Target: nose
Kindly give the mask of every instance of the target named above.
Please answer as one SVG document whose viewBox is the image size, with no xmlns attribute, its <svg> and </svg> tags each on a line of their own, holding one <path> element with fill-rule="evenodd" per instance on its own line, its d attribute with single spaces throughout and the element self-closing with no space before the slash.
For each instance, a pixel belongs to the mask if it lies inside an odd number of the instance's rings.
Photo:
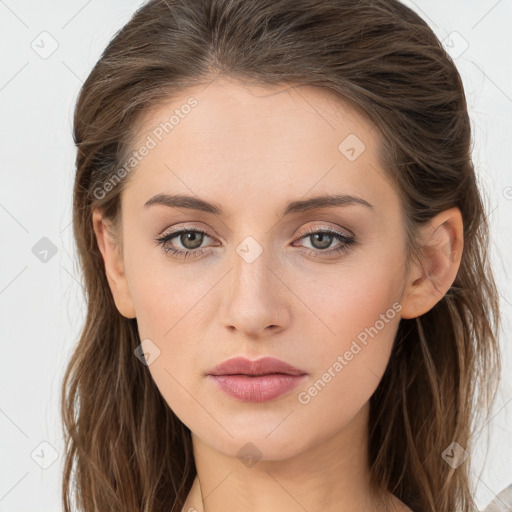
<svg viewBox="0 0 512 512">
<path fill-rule="evenodd" d="M 279 276 L 281 272 L 277 265 L 272 265 L 272 261 L 264 250 L 256 258 L 248 257 L 242 252 L 234 254 L 233 261 L 233 267 L 228 275 L 223 293 L 225 297 L 222 302 L 222 308 L 223 322 L 227 329 L 233 333 L 237 332 L 247 338 L 258 339 L 280 331 L 287 328 L 291 319 L 290 290 Z"/>
</svg>

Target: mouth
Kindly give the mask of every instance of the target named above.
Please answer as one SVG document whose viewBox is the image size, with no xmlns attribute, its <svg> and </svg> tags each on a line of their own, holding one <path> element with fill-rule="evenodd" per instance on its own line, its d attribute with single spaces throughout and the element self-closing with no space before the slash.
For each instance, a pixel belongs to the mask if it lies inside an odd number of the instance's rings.
<svg viewBox="0 0 512 512">
<path fill-rule="evenodd" d="M 208 378 L 216 384 L 217 388 L 236 400 L 246 402 L 263 402 L 272 400 L 286 394 L 301 383 L 309 373 L 277 359 L 267 357 L 254 361 L 244 358 L 236 358 L 228 360 L 216 367 L 207 374 Z"/>
</svg>

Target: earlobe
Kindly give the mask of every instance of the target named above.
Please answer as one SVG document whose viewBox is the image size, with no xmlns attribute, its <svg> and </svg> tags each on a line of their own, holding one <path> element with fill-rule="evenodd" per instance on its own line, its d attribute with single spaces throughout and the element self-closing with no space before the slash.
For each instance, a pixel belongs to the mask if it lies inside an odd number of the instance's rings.
<svg viewBox="0 0 512 512">
<path fill-rule="evenodd" d="M 422 229 L 421 235 L 422 241 L 421 261 L 414 265 L 410 273 L 402 299 L 402 305 L 401 318 L 414 318 L 420 316 L 428 311 L 443 298 L 455 280 L 461 262 L 463 249 L 463 222 L 460 210 L 454 207 L 444 211 L 438 215 Z"/>
<path fill-rule="evenodd" d="M 105 266 L 105 271 L 108 282 L 117 308 L 122 315 L 127 318 L 135 318 L 136 316 L 132 300 L 130 295 L 121 251 L 106 223 L 98 210 L 94 210 L 92 214 L 92 223 L 99 249 L 102 255 Z"/>
</svg>

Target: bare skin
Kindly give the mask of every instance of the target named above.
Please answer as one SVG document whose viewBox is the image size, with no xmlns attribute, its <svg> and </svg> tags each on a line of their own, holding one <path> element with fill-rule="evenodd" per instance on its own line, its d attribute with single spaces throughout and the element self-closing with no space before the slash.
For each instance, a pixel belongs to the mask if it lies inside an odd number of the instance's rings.
<svg viewBox="0 0 512 512">
<path fill-rule="evenodd" d="M 207 86 L 192 88 L 146 115 L 136 143 L 139 148 L 158 125 L 193 96 L 198 104 L 139 162 L 122 194 L 122 249 L 109 239 L 100 212 L 94 212 L 94 226 L 114 299 L 121 314 L 137 320 L 141 340 L 149 339 L 160 352 L 148 368 L 163 396 L 180 420 L 191 429 L 197 475 L 182 512 L 273 512 L 358 512 L 411 511 L 399 499 L 389 494 L 390 506 L 385 508 L 370 491 L 367 451 L 369 401 L 387 366 L 400 319 L 417 317 L 431 309 L 444 295 L 455 278 L 462 254 L 463 234 L 460 211 L 454 208 L 441 213 L 418 235 L 430 250 L 406 274 L 403 220 L 398 195 L 378 163 L 379 132 L 346 103 L 324 90 L 311 87 L 250 87 L 220 77 Z M 265 403 L 237 401 L 214 386 L 204 373 L 223 361 L 239 354 L 255 360 L 262 356 L 274 356 L 309 373 L 301 387 Z M 164 251 L 154 238 L 180 228 L 203 230 L 202 255 L 183 258 Z M 364 200 L 372 206 L 356 203 L 280 215 L 286 203 L 327 194 L 347 194 Z M 188 195 L 221 205 L 224 215 L 157 204 L 144 208 L 148 200 L 159 193 Z M 325 253 L 346 243 L 334 237 L 326 250 L 312 234 L 328 228 L 358 241 L 340 253 Z M 371 326 L 378 331 L 352 356 L 344 357 Z M 257 255 L 250 263 L 237 250 L 241 244 Z M 167 245 L 185 251 L 184 237 L 176 236 Z M 252 452 L 253 464 L 249 466 L 238 452 L 243 448 Z M 310 391 L 319 378 L 325 384 L 320 391 Z M 345 359 L 341 370 L 333 369 L 339 355 Z M 244 246 L 250 236 L 252 245 Z"/>
</svg>

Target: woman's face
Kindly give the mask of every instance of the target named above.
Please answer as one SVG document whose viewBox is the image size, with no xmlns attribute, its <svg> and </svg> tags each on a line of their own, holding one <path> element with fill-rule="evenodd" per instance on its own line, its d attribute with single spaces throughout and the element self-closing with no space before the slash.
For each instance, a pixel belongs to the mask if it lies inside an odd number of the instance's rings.
<svg viewBox="0 0 512 512">
<path fill-rule="evenodd" d="M 234 457 L 250 441 L 264 460 L 288 458 L 331 437 L 345 427 L 367 403 L 386 369 L 400 318 L 401 301 L 405 285 L 405 240 L 399 198 L 377 161 L 378 132 L 345 103 L 326 90 L 312 87 L 249 87 L 219 78 L 206 87 L 191 89 L 145 116 L 135 149 L 138 161 L 122 194 L 123 261 L 129 295 L 152 376 L 169 406 L 199 439 L 219 451 Z M 237 355 L 253 360 L 266 356 L 277 358 L 303 371 L 302 378 L 270 377 L 265 383 L 281 395 L 265 395 L 266 388 L 247 376 L 228 379 L 224 390 L 209 373 L 217 365 Z M 344 201 L 311 203 L 306 201 L 322 196 L 351 196 Z M 190 197 L 189 208 L 177 205 L 161 195 Z M 197 207 L 198 203 L 215 205 L 209 212 Z M 292 381 L 293 389 L 280 388 L 281 383 Z M 236 388 L 237 397 L 226 391 Z M 155 239 L 166 237 L 164 245 Z"/>
</svg>

